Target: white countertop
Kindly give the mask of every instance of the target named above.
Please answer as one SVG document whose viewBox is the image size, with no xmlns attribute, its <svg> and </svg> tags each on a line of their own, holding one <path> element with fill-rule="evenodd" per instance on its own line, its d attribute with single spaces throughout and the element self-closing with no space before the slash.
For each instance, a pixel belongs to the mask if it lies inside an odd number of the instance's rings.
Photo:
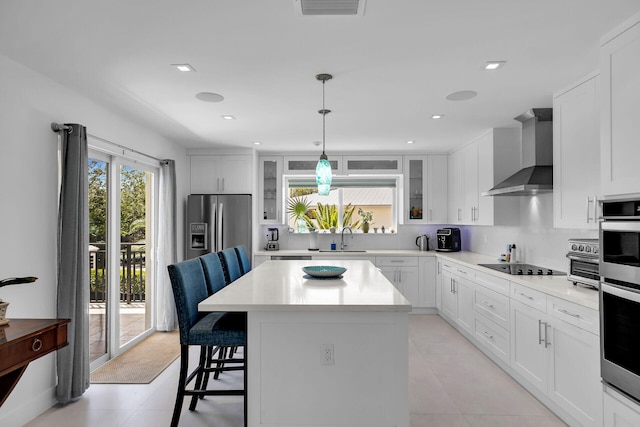
<svg viewBox="0 0 640 427">
<path fill-rule="evenodd" d="M 306 260 L 304 261 L 267 261 L 200 303 L 198 307 L 200 311 L 380 311 L 411 312 L 411 305 L 369 260 L 334 260 L 329 264 L 348 268 L 341 279 L 327 280 L 306 279 L 302 267 L 310 265 L 329 265 L 325 260 Z"/>
<path fill-rule="evenodd" d="M 566 275 L 558 276 L 530 276 L 510 275 L 478 265 L 483 264 L 497 263 L 495 257 L 469 252 L 438 252 L 436 256 L 453 261 L 482 272 L 488 274 L 534 289 L 552 296 L 578 304 L 595 310 L 599 310 L 599 292 L 595 289 L 575 285 L 567 279 Z"/>
<path fill-rule="evenodd" d="M 335 255 L 342 257 L 347 256 L 374 256 L 432 256 L 430 257 L 436 256 L 437 252 L 433 251 L 420 251 L 417 249 L 395 250 L 378 250 L 352 251 L 348 250 L 344 251 L 337 250 L 333 251 L 322 250 L 324 251 L 314 251 L 302 249 L 297 250 L 287 250 L 267 251 L 263 250 L 255 251 L 254 254 L 260 256 L 311 256 L 315 257 L 320 256 L 325 256 L 329 257 Z"/>
<path fill-rule="evenodd" d="M 595 310 L 599 310 L 599 295 L 597 290 L 581 286 L 577 286 L 567 280 L 566 276 L 523 276 L 509 275 L 484 267 L 479 266 L 478 264 L 498 263 L 496 257 L 466 251 L 454 252 L 420 251 L 416 249 L 408 249 L 406 250 L 367 250 L 363 252 L 352 252 L 346 251 L 324 252 L 301 250 L 257 251 L 255 255 L 278 256 L 285 256 L 308 255 L 316 257 L 321 256 L 329 256 L 334 253 L 342 258 L 350 256 L 369 256 L 373 257 L 380 256 L 397 256 L 438 257 L 456 262 L 477 270 L 542 292 Z"/>
</svg>

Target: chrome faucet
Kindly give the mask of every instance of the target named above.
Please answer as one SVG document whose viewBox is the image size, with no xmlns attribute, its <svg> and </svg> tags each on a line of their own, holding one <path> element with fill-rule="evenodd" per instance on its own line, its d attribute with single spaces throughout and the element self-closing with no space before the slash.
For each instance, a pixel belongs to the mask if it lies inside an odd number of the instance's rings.
<svg viewBox="0 0 640 427">
<path fill-rule="evenodd" d="M 344 234 L 345 230 L 349 230 L 349 231 L 353 240 L 353 236 L 352 229 L 348 226 L 344 227 L 343 228 L 341 234 L 341 242 L 340 246 L 341 250 L 345 250 L 343 249 L 348 246 L 345 242 L 344 244 Z"/>
</svg>

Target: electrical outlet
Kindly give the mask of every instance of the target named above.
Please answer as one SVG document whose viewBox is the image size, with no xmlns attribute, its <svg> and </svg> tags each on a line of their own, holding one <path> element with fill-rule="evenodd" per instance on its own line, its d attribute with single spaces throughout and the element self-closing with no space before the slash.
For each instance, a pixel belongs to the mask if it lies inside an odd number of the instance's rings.
<svg viewBox="0 0 640 427">
<path fill-rule="evenodd" d="M 321 346 L 321 364 L 324 365 L 332 365 L 335 363 L 334 356 L 334 348 L 333 344 L 324 344 L 322 345 Z"/>
</svg>

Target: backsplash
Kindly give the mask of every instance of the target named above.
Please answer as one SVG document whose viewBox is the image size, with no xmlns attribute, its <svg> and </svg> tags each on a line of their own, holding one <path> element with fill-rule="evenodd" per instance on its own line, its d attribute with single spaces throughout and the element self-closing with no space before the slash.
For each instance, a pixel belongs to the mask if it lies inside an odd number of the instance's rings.
<svg viewBox="0 0 640 427">
<path fill-rule="evenodd" d="M 567 268 L 566 254 L 568 238 L 598 238 L 598 230 L 557 229 L 553 227 L 553 194 L 520 197 L 521 209 L 520 226 L 453 226 L 461 229 L 462 250 L 495 256 L 497 261 L 500 254 L 505 253 L 507 244 L 514 243 L 518 246 L 518 260 L 524 262 L 566 272 Z M 400 225 L 397 232 L 392 234 L 388 230 L 385 234 L 368 232 L 368 234 L 356 233 L 353 239 L 346 232 L 345 239 L 349 249 L 356 250 L 386 249 L 395 250 L 417 249 L 416 236 L 423 234 L 428 234 L 430 250 L 435 247 L 435 235 L 437 230 L 448 225 Z M 311 241 L 308 234 L 288 233 L 286 227 L 280 227 L 280 249 L 307 250 Z M 340 245 L 341 233 L 320 233 L 318 239 L 319 249 L 329 249 L 332 242 Z M 266 243 L 265 236 L 268 227 L 263 226 L 260 241 L 256 249 L 262 249 Z"/>
</svg>

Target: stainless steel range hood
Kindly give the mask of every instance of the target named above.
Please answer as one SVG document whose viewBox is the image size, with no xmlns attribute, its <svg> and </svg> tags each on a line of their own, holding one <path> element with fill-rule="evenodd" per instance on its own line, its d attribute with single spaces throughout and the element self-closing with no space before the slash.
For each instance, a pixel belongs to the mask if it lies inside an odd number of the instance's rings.
<svg viewBox="0 0 640 427">
<path fill-rule="evenodd" d="M 483 196 L 526 196 L 553 192 L 553 143 L 552 108 L 536 108 L 527 111 L 514 119 L 522 122 L 522 169 L 486 192 L 482 193 Z"/>
</svg>

